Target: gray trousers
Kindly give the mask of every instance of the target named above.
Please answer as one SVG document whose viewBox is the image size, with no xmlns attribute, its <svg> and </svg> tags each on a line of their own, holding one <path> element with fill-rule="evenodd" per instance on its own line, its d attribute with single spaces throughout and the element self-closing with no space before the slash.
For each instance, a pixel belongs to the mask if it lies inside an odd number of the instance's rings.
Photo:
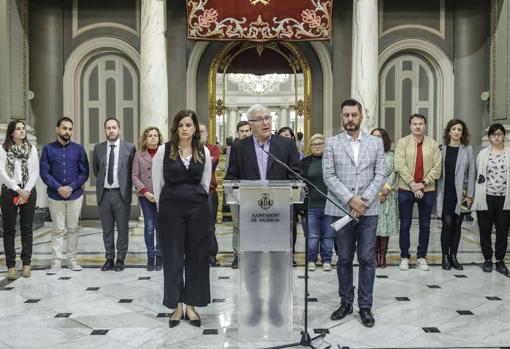
<svg viewBox="0 0 510 349">
<path fill-rule="evenodd" d="M 103 231 L 103 239 L 106 251 L 105 255 L 106 259 L 115 259 L 115 243 L 114 230 L 116 224 L 118 233 L 116 246 L 117 250 L 117 260 L 124 260 L 128 249 L 129 225 L 130 205 L 125 203 L 122 199 L 120 190 L 106 190 L 105 188 L 101 203 L 98 205 L 100 218 Z"/>
</svg>

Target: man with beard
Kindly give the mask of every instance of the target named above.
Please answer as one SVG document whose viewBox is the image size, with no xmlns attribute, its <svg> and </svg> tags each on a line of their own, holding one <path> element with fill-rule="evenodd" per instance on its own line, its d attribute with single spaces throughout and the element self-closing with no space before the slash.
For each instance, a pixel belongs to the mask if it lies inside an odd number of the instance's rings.
<svg viewBox="0 0 510 349">
<path fill-rule="evenodd" d="M 340 307 L 332 313 L 331 320 L 340 320 L 353 312 L 354 295 L 353 276 L 353 259 L 356 252 L 359 265 L 358 290 L 358 300 L 359 312 L 362 324 L 367 327 L 374 327 L 375 321 L 371 310 L 373 299 L 373 288 L 375 275 L 374 250 L 379 210 L 379 192 L 386 180 L 385 169 L 384 147 L 381 139 L 367 134 L 360 130 L 360 126 L 363 119 L 362 107 L 360 103 L 352 98 L 342 102 L 341 109 L 342 124 L 345 131 L 326 140 L 323 158 L 323 172 L 324 182 L 328 188 L 328 196 L 339 203 L 345 210 L 358 218 L 358 222 L 351 221 L 336 233 L 336 244 L 338 251 L 337 273 L 339 284 Z M 325 209 L 325 214 L 333 216 L 335 220 L 345 215 L 342 211 L 327 201 Z"/>
<path fill-rule="evenodd" d="M 103 237 L 106 253 L 106 261 L 100 270 L 105 271 L 110 270 L 123 271 L 125 266 L 124 262 L 128 247 L 128 227 L 131 201 L 132 197 L 132 182 L 131 177 L 133 160 L 135 153 L 135 145 L 120 140 L 121 129 L 119 120 L 110 116 L 104 123 L 104 127 L 107 140 L 94 146 L 93 157 L 93 171 L 96 177 L 96 195 L 103 232 Z M 118 233 L 116 245 L 117 249 L 117 258 L 114 264 L 115 244 L 114 231 L 116 223 Z"/>
<path fill-rule="evenodd" d="M 73 121 L 69 118 L 64 116 L 58 120 L 56 126 L 57 140 L 44 146 L 41 157 L 40 166 L 40 177 L 47 186 L 48 204 L 53 224 L 53 229 L 51 237 L 52 262 L 47 274 L 51 276 L 60 272 L 63 256 L 62 250 L 64 239 L 64 233 L 67 229 L 67 257 L 70 269 L 77 272 L 82 269 L 76 259 L 79 233 L 78 226 L 83 200 L 83 185 L 89 177 L 88 159 L 83 146 L 71 141 L 73 130 Z"/>
</svg>

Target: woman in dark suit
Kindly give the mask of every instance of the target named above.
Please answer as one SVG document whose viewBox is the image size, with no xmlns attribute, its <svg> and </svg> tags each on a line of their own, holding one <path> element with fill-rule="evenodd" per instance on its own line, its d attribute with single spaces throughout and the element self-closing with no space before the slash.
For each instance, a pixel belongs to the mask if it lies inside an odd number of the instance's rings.
<svg viewBox="0 0 510 349">
<path fill-rule="evenodd" d="M 199 124 L 195 112 L 188 110 L 181 110 L 172 121 L 170 141 L 160 146 L 153 160 L 153 178 L 154 192 L 158 208 L 158 222 L 163 260 L 164 286 L 164 305 L 174 310 L 169 321 L 169 327 L 176 327 L 182 318 L 187 318 L 192 326 L 201 327 L 201 321 L 194 306 L 206 306 L 210 301 L 209 258 L 210 235 L 208 225 L 203 223 L 209 221 L 210 211 L 208 201 L 208 192 L 211 176 L 211 158 L 208 149 L 200 144 Z"/>
<path fill-rule="evenodd" d="M 461 226 L 463 218 L 461 211 L 461 203 L 465 202 L 469 208 L 473 202 L 475 183 L 475 161 L 472 147 L 469 144 L 469 131 L 464 121 L 457 119 L 452 119 L 447 124 L 444 131 L 444 141 L 441 146 L 442 164 L 442 173 L 437 185 L 436 208 L 436 216 L 442 218 L 441 243 L 442 255 L 442 268 L 449 271 L 452 267 L 458 270 L 462 270 L 463 266 L 457 260 L 457 253 L 459 245 L 461 233 Z M 464 189 L 468 190 L 465 195 L 463 193 Z"/>
<path fill-rule="evenodd" d="M 154 194 L 152 176 L 152 160 L 163 141 L 160 130 L 156 127 L 147 127 L 140 138 L 140 150 L 135 154 L 132 167 L 132 182 L 138 192 L 138 196 L 144 219 L 144 239 L 147 251 L 147 270 L 152 272 L 155 268 L 158 272 L 162 267 L 162 261 L 160 247 L 159 231 L 156 224 L 156 218 L 157 208 Z M 154 241 L 155 234 L 156 232 L 156 245 Z"/>
</svg>

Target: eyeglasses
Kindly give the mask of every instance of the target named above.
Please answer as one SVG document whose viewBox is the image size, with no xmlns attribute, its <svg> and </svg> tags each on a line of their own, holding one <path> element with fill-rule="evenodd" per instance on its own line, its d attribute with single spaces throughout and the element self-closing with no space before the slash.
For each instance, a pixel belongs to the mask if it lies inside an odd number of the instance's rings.
<svg viewBox="0 0 510 349">
<path fill-rule="evenodd" d="M 504 137 L 505 135 L 504 133 L 500 132 L 498 133 L 494 133 L 490 135 L 490 137 L 495 138 L 500 137 Z"/>
<path fill-rule="evenodd" d="M 263 121 L 267 122 L 271 121 L 272 117 L 271 115 L 265 115 L 265 116 L 257 118 L 258 119 L 250 119 L 249 121 L 256 123 L 262 123 Z"/>
<path fill-rule="evenodd" d="M 315 143 L 311 144 L 311 147 L 319 147 L 324 145 L 324 142 L 320 142 L 322 143 Z"/>
</svg>

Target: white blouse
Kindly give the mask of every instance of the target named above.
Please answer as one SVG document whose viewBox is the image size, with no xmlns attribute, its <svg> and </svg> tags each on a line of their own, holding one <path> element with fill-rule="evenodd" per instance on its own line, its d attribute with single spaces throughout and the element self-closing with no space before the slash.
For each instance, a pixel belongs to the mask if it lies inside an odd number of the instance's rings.
<svg viewBox="0 0 510 349">
<path fill-rule="evenodd" d="M 156 202 L 159 209 L 159 200 L 162 188 L 164 186 L 163 165 L 165 153 L 165 144 L 159 146 L 157 151 L 153 159 L 152 164 L 152 174 L 154 194 Z M 212 172 L 212 166 L 210 153 L 207 147 L 204 147 L 205 159 L 204 169 L 201 181 L 201 185 L 208 194 L 209 190 Z M 187 169 L 191 159 L 191 154 L 189 158 L 181 159 Z"/>
<path fill-rule="evenodd" d="M 0 180 L 1 184 L 5 184 L 10 190 L 17 191 L 22 183 L 21 160 L 17 159 L 15 161 L 14 173 L 12 179 L 7 173 L 7 156 L 6 152 L 3 147 L 0 146 Z M 28 165 L 29 179 L 24 188 L 26 190 L 30 192 L 34 187 L 39 176 L 39 160 L 37 151 L 35 146 L 32 146 L 30 155 L 28 161 Z"/>
</svg>

